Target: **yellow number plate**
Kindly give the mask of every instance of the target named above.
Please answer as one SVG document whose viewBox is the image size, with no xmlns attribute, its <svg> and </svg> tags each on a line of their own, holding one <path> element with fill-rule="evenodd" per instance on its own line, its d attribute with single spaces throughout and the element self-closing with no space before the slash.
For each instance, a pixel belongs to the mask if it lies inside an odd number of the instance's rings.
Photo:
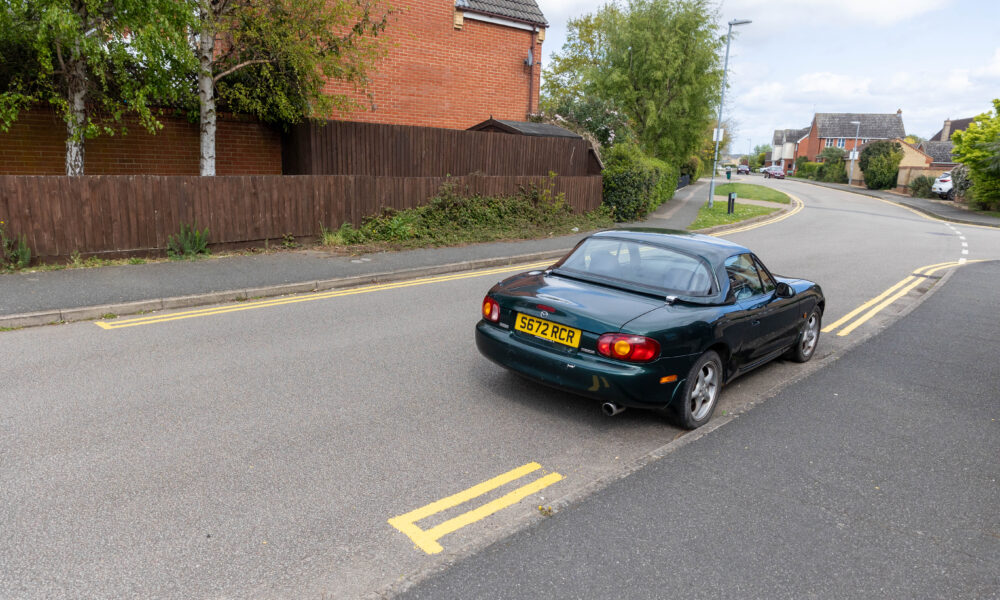
<svg viewBox="0 0 1000 600">
<path fill-rule="evenodd" d="M 577 329 L 564 326 L 548 321 L 536 318 L 523 314 L 517 313 L 514 329 L 542 338 L 575 348 L 579 347 L 581 331 Z"/>
</svg>

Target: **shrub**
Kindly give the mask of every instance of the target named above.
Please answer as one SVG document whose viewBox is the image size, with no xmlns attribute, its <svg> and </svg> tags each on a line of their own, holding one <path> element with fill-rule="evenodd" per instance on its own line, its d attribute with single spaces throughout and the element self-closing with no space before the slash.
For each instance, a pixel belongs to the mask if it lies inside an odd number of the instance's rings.
<svg viewBox="0 0 1000 600">
<path fill-rule="evenodd" d="M 861 151 L 859 159 L 859 166 L 863 173 L 866 186 L 874 190 L 895 188 L 898 175 L 898 166 L 903 156 L 902 146 L 898 143 L 885 140 L 879 140 L 870 143 Z"/>
<path fill-rule="evenodd" d="M 817 169 L 815 179 L 825 182 L 838 183 L 848 183 L 848 177 L 843 159 L 833 159 L 821 164 Z"/>
<path fill-rule="evenodd" d="M 660 160 L 646 156 L 636 145 L 623 143 L 613 146 L 606 154 L 603 174 L 603 204 L 608 206 L 615 221 L 621 222 L 639 220 L 649 212 L 670 199 L 674 193 L 679 175 L 679 171 Z"/>
<path fill-rule="evenodd" d="M 701 159 L 697 156 L 691 156 L 680 169 L 679 176 L 688 175 L 692 183 L 698 180 L 704 173 Z"/>
<path fill-rule="evenodd" d="M 188 226 L 182 223 L 179 234 L 175 236 L 168 236 L 167 245 L 167 253 L 169 258 L 186 258 L 209 253 L 207 246 L 209 231 L 207 228 L 202 231 L 198 231 L 196 224 L 193 226 Z"/>
<path fill-rule="evenodd" d="M 965 198 L 972 183 L 968 166 L 963 164 L 959 164 L 951 170 L 951 176 L 953 184 L 953 188 L 956 198 Z"/>
<path fill-rule="evenodd" d="M 816 179 L 818 170 L 822 163 L 805 161 L 800 163 L 797 161 L 795 171 L 794 177 L 798 177 L 812 179 Z"/>
<path fill-rule="evenodd" d="M 31 257 L 31 250 L 27 243 L 27 239 L 25 235 L 9 237 L 6 228 L 6 223 L 0 220 L 0 270 L 16 270 L 25 268 L 30 265 Z"/>
<path fill-rule="evenodd" d="M 909 183 L 909 189 L 911 196 L 921 198 L 930 198 L 933 196 L 931 189 L 935 181 L 935 178 L 925 175 L 924 175 L 913 178 Z"/>
<path fill-rule="evenodd" d="M 443 245 L 504 239 L 522 239 L 547 236 L 556 233 L 570 233 L 574 229 L 594 229 L 608 226 L 611 222 L 608 210 L 604 207 L 587 214 L 574 213 L 562 194 L 554 194 L 551 186 L 521 188 L 518 193 L 506 196 L 463 195 L 454 183 L 447 181 L 427 204 L 408 210 L 385 209 L 379 214 L 366 218 L 359 227 L 346 222 L 337 231 L 330 231 L 321 226 L 323 244 L 328 246 L 388 243 L 397 246 L 413 247 Z"/>
<path fill-rule="evenodd" d="M 972 184 L 968 194 L 971 206 L 981 210 L 1000 210 L 1000 176 L 978 170 L 972 170 L 971 177 Z"/>
</svg>

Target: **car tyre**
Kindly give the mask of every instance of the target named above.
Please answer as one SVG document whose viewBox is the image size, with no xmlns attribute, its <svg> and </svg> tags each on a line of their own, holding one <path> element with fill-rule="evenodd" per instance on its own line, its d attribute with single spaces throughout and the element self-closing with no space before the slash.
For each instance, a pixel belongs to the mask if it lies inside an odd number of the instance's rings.
<svg viewBox="0 0 1000 600">
<path fill-rule="evenodd" d="M 678 397 L 669 407 L 669 416 L 681 427 L 688 429 L 695 429 L 705 424 L 711 419 L 723 386 L 723 372 L 722 361 L 716 352 L 709 350 L 700 356 L 689 372 Z"/>
<path fill-rule="evenodd" d="M 787 357 L 796 362 L 803 363 L 808 362 L 813 356 L 818 345 L 822 324 L 822 313 L 818 307 L 813 309 L 797 338 L 795 344 L 787 353 Z"/>
<path fill-rule="evenodd" d="M 954 188 L 950 189 L 945 196 L 945 199 L 952 201 L 956 200 L 955 199 L 955 192 Z"/>
</svg>

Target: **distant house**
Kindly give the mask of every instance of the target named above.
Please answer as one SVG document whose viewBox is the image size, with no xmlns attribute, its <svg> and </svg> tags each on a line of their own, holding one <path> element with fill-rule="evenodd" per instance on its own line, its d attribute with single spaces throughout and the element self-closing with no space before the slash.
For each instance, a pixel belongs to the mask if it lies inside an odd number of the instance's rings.
<svg viewBox="0 0 1000 600">
<path fill-rule="evenodd" d="M 808 134 L 809 128 L 801 129 L 783 129 L 775 130 L 772 140 L 772 151 L 769 165 L 780 166 L 783 170 L 788 171 L 791 169 L 797 156 L 799 143 Z"/>
<path fill-rule="evenodd" d="M 840 148 L 849 154 L 855 148 L 874 140 L 904 139 L 906 135 L 902 119 L 902 111 L 898 109 L 896 113 L 883 114 L 879 113 L 815 113 L 808 135 L 799 143 L 798 155 L 810 161 L 816 161 L 823 149 L 830 147 Z"/>
<path fill-rule="evenodd" d="M 973 117 L 954 120 L 946 119 L 941 129 L 930 138 L 919 145 L 920 149 L 932 157 L 934 167 L 949 169 L 956 165 L 952 152 L 954 147 L 950 136 L 957 131 L 964 131 L 976 119 Z"/>
<path fill-rule="evenodd" d="M 910 182 L 913 178 L 923 175 L 935 177 L 945 170 L 940 168 L 933 164 L 933 158 L 924 151 L 915 146 L 905 142 L 903 138 L 896 138 L 888 141 L 899 143 L 902 150 L 903 156 L 898 167 L 897 186 L 897 191 L 906 192 Z M 864 186 L 864 176 L 859 166 L 854 166 L 850 185 Z M 845 166 L 848 174 L 852 173 L 852 166 L 854 162 L 849 156 Z M 858 149 L 863 150 L 865 145 L 860 145 Z"/>
<path fill-rule="evenodd" d="M 902 110 L 897 110 L 895 114 L 863 113 L 815 113 L 811 125 L 803 129 L 787 129 L 775 130 L 773 138 L 771 164 L 782 166 L 786 171 L 790 170 L 797 160 L 817 162 L 819 154 L 827 147 L 840 148 L 849 154 L 854 148 L 874 140 L 902 139 L 906 135 L 902 120 Z"/>
</svg>

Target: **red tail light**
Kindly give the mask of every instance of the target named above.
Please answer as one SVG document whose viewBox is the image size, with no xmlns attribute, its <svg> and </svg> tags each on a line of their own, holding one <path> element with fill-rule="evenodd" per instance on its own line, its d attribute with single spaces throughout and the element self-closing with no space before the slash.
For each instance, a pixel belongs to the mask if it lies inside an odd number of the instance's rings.
<svg viewBox="0 0 1000 600">
<path fill-rule="evenodd" d="M 643 336 L 607 333 L 599 337 L 597 344 L 597 349 L 600 354 L 612 358 L 633 362 L 649 362 L 658 358 L 660 351 L 660 346 L 657 341 Z"/>
<path fill-rule="evenodd" d="M 484 298 L 482 309 L 482 315 L 484 319 L 495 323 L 499 322 L 500 310 L 499 304 L 491 297 L 488 296 Z"/>
</svg>

